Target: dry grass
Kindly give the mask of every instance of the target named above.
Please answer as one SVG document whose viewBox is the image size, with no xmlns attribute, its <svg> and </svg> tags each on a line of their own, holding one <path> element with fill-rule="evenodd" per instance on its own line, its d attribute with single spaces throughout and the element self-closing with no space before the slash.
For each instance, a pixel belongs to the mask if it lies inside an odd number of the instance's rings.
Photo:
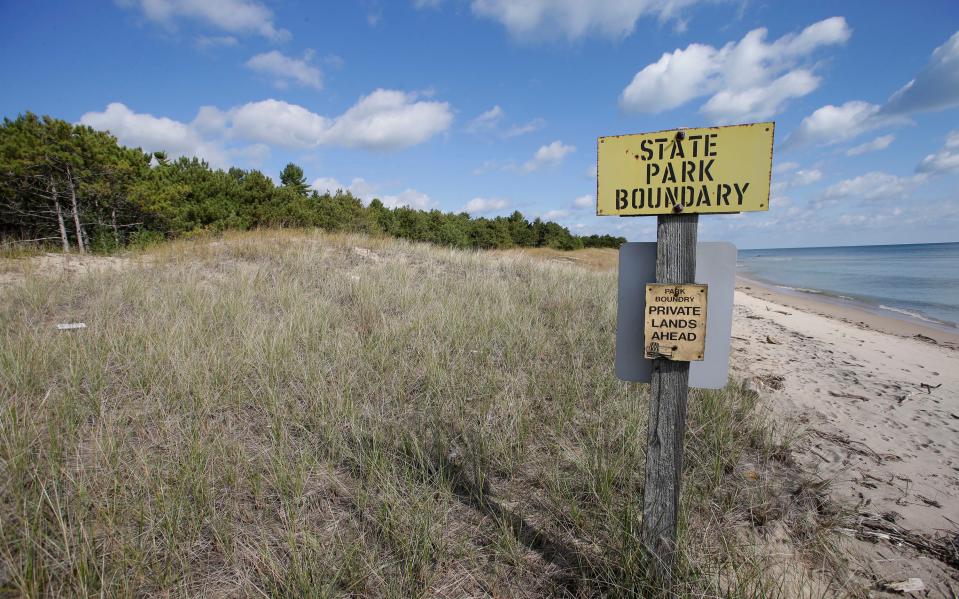
<svg viewBox="0 0 959 599">
<path fill-rule="evenodd" d="M 366 238 L 295 232 L 262 232 L 160 246 L 119 269 L 92 271 L 71 278 L 32 276 L 21 284 L 0 289 L 0 596 L 429 597 L 653 596 L 638 549 L 647 407 L 647 387 L 620 383 L 612 374 L 616 275 L 513 255 L 499 257 Z M 832 536 L 825 533 L 832 517 L 820 490 L 797 479 L 782 438 L 756 410 L 757 395 L 732 383 L 725 391 L 692 393 L 685 479 L 678 595 L 701 597 L 821 596 L 829 594 L 838 561 L 829 557 Z M 55 323 L 87 322 L 84 331 L 58 332 Z"/>
<path fill-rule="evenodd" d="M 607 248 L 590 248 L 572 251 L 565 251 L 544 247 L 538 248 L 523 248 L 490 252 L 494 255 L 500 255 L 508 257 L 517 256 L 527 256 L 540 261 L 571 264 L 597 271 L 616 271 L 618 264 L 618 250 Z"/>
</svg>

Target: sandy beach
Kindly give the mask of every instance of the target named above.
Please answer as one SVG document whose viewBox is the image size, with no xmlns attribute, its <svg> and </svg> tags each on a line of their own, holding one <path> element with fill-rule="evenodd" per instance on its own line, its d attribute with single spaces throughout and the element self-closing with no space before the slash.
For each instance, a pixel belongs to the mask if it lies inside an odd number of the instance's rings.
<svg viewBox="0 0 959 599">
<path fill-rule="evenodd" d="M 881 575 L 882 579 L 920 577 L 934 596 L 956 596 L 955 571 L 906 544 L 894 544 L 895 536 L 873 525 L 880 522 L 929 538 L 955 534 L 959 526 L 959 348 L 957 334 L 824 301 L 811 295 L 785 294 L 740 278 L 735 299 L 731 367 L 735 374 L 745 378 L 769 400 L 769 407 L 787 428 L 793 424 L 806 434 L 800 435 L 795 456 L 807 470 L 830 482 L 831 495 L 854 509 L 857 515 L 849 524 L 850 545 L 860 573 Z"/>
</svg>

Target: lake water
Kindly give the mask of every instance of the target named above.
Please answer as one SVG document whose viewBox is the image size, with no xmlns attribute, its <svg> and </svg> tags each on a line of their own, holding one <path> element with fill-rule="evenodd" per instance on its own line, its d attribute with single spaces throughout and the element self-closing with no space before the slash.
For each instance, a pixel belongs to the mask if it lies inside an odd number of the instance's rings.
<svg viewBox="0 0 959 599">
<path fill-rule="evenodd" d="M 893 316 L 903 316 L 950 328 L 959 326 L 959 243 L 888 245 L 752 250 L 739 250 L 737 271 L 745 277 L 791 290 L 809 292 L 862 303 Z"/>
</svg>

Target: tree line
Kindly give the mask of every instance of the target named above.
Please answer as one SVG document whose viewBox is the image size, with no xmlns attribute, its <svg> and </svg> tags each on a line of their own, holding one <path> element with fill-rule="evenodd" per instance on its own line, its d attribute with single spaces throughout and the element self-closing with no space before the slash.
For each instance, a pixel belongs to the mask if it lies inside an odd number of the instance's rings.
<svg viewBox="0 0 959 599">
<path fill-rule="evenodd" d="M 213 169 L 204 161 L 194 158 L 171 159 L 163 152 L 150 153 L 120 145 L 112 134 L 50 117 L 28 113 L 11 120 L 5 117 L 0 132 L 0 240 L 29 240 L 58 245 L 66 252 L 107 252 L 130 245 L 203 232 L 252 229 L 260 227 L 317 227 L 325 230 L 378 234 L 460 248 L 548 247 L 569 250 L 591 247 L 619 247 L 626 239 L 607 235 L 576 236 L 554 221 L 528 220 L 517 210 L 507 217 L 475 218 L 464 212 L 456 213 L 400 207 L 389 208 L 376 198 L 366 205 L 346 190 L 321 194 L 310 188 L 300 167 L 289 163 L 280 174 L 280 185 L 258 170 Z"/>
</svg>

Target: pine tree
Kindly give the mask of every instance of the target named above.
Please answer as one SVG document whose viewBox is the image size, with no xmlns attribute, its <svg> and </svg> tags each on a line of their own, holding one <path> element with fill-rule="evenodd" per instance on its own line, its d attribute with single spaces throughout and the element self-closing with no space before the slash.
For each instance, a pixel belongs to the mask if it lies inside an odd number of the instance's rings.
<svg viewBox="0 0 959 599">
<path fill-rule="evenodd" d="M 281 172 L 280 176 L 281 184 L 285 187 L 287 187 L 304 197 L 308 195 L 309 189 L 303 169 L 294 163 L 288 163 Z"/>
</svg>

